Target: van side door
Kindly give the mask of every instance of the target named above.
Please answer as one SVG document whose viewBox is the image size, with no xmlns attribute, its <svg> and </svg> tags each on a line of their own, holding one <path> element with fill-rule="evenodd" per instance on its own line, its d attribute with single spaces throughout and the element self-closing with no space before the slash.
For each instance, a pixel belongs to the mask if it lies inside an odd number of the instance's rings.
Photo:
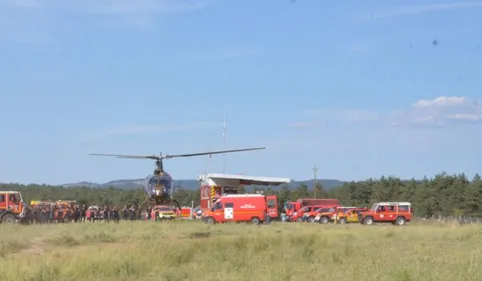
<svg viewBox="0 0 482 281">
<path fill-rule="evenodd" d="M 279 214 L 278 213 L 278 207 L 277 200 L 276 196 L 267 196 L 267 211 L 268 215 L 272 218 L 277 218 Z"/>
<path fill-rule="evenodd" d="M 226 202 L 224 205 L 224 218 L 226 221 L 230 221 L 234 219 L 234 203 L 230 202 Z"/>
</svg>

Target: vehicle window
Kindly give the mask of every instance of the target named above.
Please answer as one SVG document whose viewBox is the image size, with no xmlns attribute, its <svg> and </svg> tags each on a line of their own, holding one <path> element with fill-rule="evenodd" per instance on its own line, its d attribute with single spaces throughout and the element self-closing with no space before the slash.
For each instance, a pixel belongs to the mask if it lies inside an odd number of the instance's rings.
<svg viewBox="0 0 482 281">
<path fill-rule="evenodd" d="M 386 210 L 385 206 L 378 206 L 377 211 L 382 212 L 384 212 Z"/>
<path fill-rule="evenodd" d="M 270 208 L 275 208 L 276 206 L 276 201 L 273 199 L 269 199 L 267 203 L 267 207 Z"/>
<path fill-rule="evenodd" d="M 5 197 L 2 193 L 0 196 L 0 202 L 5 202 Z"/>
<path fill-rule="evenodd" d="M 225 206 L 225 208 L 234 208 L 234 204 L 232 203 L 226 203 Z"/>
<path fill-rule="evenodd" d="M 167 212 L 165 211 L 170 211 L 172 210 L 168 207 L 158 207 L 157 210 L 160 211 Z"/>
<path fill-rule="evenodd" d="M 399 212 L 408 212 L 409 210 L 409 206 L 405 205 L 400 205 L 398 206 Z"/>
<path fill-rule="evenodd" d="M 310 207 L 304 207 L 299 211 L 304 212 L 308 211 L 308 208 Z"/>
<path fill-rule="evenodd" d="M 222 202 L 219 202 L 215 204 L 214 209 L 214 210 L 218 210 L 223 208 L 223 206 Z"/>
</svg>

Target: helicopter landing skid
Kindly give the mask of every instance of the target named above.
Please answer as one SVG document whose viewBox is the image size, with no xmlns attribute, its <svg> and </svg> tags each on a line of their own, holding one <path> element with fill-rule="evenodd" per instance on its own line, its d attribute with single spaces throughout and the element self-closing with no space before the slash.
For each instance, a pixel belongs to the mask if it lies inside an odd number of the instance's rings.
<svg viewBox="0 0 482 281">
<path fill-rule="evenodd" d="M 164 200 L 161 198 L 159 198 L 153 199 L 148 196 L 146 196 L 146 200 L 141 203 L 141 209 L 146 209 L 148 205 L 149 206 L 152 207 L 158 205 L 168 205 L 169 203 L 169 207 L 173 208 L 173 207 L 178 209 L 180 212 L 181 208 L 180 203 L 176 200 L 174 199 Z"/>
</svg>

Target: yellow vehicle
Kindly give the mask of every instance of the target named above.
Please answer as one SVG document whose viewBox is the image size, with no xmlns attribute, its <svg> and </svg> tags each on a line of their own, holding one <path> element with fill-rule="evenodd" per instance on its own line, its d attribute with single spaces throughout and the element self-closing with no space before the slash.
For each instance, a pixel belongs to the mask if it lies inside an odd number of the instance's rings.
<svg viewBox="0 0 482 281">
<path fill-rule="evenodd" d="M 350 223 L 359 223 L 359 214 L 360 210 L 352 209 L 343 213 L 339 213 L 337 217 L 337 223 L 341 224 Z"/>
<path fill-rule="evenodd" d="M 51 201 L 42 201 L 36 200 L 31 200 L 30 205 L 30 206 L 34 207 L 32 206 L 43 205 L 55 205 L 55 203 Z"/>
<path fill-rule="evenodd" d="M 176 214 L 170 207 L 161 205 L 160 206 L 158 205 L 153 208 L 151 213 L 151 217 L 155 218 L 156 212 L 158 212 L 158 218 L 162 220 L 171 220 L 175 218 L 176 216 Z"/>
</svg>

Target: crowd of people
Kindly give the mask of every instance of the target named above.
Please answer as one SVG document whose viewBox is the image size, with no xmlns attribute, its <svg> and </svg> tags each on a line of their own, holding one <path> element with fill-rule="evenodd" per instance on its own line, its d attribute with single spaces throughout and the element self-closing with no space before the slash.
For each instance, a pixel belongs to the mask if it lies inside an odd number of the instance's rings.
<svg viewBox="0 0 482 281">
<path fill-rule="evenodd" d="M 150 210 L 141 210 L 138 206 L 134 205 L 129 207 L 126 205 L 120 210 L 115 206 L 94 206 L 78 205 L 74 201 L 70 202 L 36 202 L 30 206 L 27 216 L 28 223 L 42 224 L 49 223 L 60 223 L 73 222 L 77 223 L 86 222 L 104 222 L 108 223 L 112 222 L 119 223 L 120 219 L 133 221 L 142 219 L 146 212 L 150 214 Z"/>
</svg>

